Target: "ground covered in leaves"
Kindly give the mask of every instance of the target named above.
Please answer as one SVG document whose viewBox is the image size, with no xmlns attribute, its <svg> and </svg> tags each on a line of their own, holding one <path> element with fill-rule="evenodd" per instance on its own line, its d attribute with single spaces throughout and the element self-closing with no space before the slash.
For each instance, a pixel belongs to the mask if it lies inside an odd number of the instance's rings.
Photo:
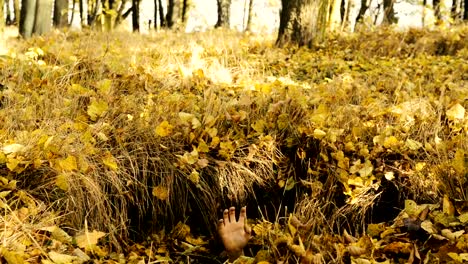
<svg viewBox="0 0 468 264">
<path fill-rule="evenodd" d="M 468 27 L 459 27 L 448 30 L 394 32 L 386 28 L 344 36 L 331 36 L 323 45 L 310 48 L 287 47 L 279 50 L 268 38 L 217 31 L 197 34 L 161 33 L 150 36 L 88 32 L 66 32 L 24 41 L 12 40 L 9 53 L 0 57 L 0 179 L 1 237 L 0 256 L 8 263 L 40 262 L 45 263 L 223 263 L 226 259 L 216 233 L 216 224 L 224 207 L 246 205 L 254 236 L 245 251 L 247 257 L 237 260 L 241 263 L 460 263 L 468 261 L 468 105 Z"/>
</svg>

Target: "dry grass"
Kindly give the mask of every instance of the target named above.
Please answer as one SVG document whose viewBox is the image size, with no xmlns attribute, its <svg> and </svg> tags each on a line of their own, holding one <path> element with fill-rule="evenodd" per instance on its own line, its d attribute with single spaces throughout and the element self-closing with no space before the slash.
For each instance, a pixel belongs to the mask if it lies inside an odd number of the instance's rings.
<svg viewBox="0 0 468 264">
<path fill-rule="evenodd" d="M 314 241 L 314 235 L 339 233 L 345 230 L 364 231 L 370 213 L 386 190 L 379 188 L 386 172 L 395 174 L 394 184 L 404 192 L 401 198 L 418 197 L 424 200 L 435 200 L 448 192 L 453 198 L 466 200 L 466 170 L 461 169 L 461 160 L 468 153 L 466 116 L 460 121 L 449 120 L 446 113 L 456 102 L 468 110 L 467 99 L 466 27 L 450 33 L 418 31 L 397 33 L 386 30 L 341 38 L 330 38 L 328 46 L 312 50 L 300 48 L 275 49 L 271 41 L 220 31 L 197 34 L 163 33 L 152 36 L 139 35 L 65 32 L 20 42 L 6 59 L 0 59 L 1 75 L 0 141 L 2 145 L 21 144 L 24 148 L 17 153 L 7 155 L 0 165 L 8 177 L 19 181 L 18 186 L 63 215 L 62 224 L 81 231 L 87 222 L 91 228 L 108 232 L 110 242 L 117 247 L 134 231 L 141 233 L 163 228 L 170 229 L 180 221 L 205 225 L 205 230 L 214 231 L 220 201 L 227 198 L 234 205 L 256 196 L 254 191 L 267 186 L 279 195 L 285 192 L 285 182 L 295 183 L 293 191 L 297 192 L 295 214 L 310 230 L 309 240 Z M 105 102 L 109 107 L 95 118 L 90 115 L 89 108 L 94 102 Z M 165 120 L 171 125 L 168 135 L 159 135 L 154 131 Z M 367 160 L 372 166 L 372 177 L 360 171 Z M 368 182 L 360 186 L 348 183 L 359 177 Z M 18 168 L 7 169 L 7 165 L 19 160 Z M 337 253 L 326 260 L 342 261 Z M 154 187 L 162 188 L 166 193 L 153 193 Z M 414 141 L 422 146 L 407 145 Z M 76 162 L 66 163 L 69 156 Z M 319 136 L 316 129 L 326 133 Z"/>
</svg>

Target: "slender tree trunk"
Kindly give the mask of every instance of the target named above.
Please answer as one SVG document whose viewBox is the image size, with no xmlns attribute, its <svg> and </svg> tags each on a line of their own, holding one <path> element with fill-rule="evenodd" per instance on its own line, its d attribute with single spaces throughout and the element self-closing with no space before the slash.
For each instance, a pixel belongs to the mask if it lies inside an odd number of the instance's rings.
<svg viewBox="0 0 468 264">
<path fill-rule="evenodd" d="M 248 2 L 247 19 L 246 27 L 246 31 L 250 32 L 252 29 L 252 19 L 253 1 L 255 0 L 247 0 Z"/>
<path fill-rule="evenodd" d="M 68 24 L 68 9 L 69 1 L 67 0 L 55 0 L 53 18 L 53 23 L 55 27 L 62 28 L 67 26 Z"/>
<path fill-rule="evenodd" d="M 383 20 L 383 24 L 387 24 L 388 25 L 392 24 L 397 23 L 397 18 L 395 17 L 394 6 L 394 0 L 383 0 L 384 14 Z"/>
<path fill-rule="evenodd" d="M 52 14 L 53 10 L 54 0 L 37 0 L 35 17 L 33 30 L 33 34 L 42 35 L 46 33 L 50 32 L 52 24 Z"/>
<path fill-rule="evenodd" d="M 463 18 L 464 20 L 468 20 L 468 0 L 464 0 L 464 13 Z"/>
<path fill-rule="evenodd" d="M 5 25 L 5 21 L 4 12 L 5 2 L 4 0 L 0 0 L 0 33 L 1 35 L 4 31 Z"/>
<path fill-rule="evenodd" d="M 20 8 L 19 1 L 21 0 L 13 0 L 14 15 L 15 13 L 13 24 L 18 25 L 19 25 L 20 17 Z"/>
<path fill-rule="evenodd" d="M 86 10 L 85 5 L 85 0 L 79 0 L 79 7 L 81 23 L 81 26 L 84 27 L 88 25 Z"/>
<path fill-rule="evenodd" d="M 139 23 L 139 0 L 132 0 L 132 27 L 134 32 L 139 32 L 140 28 Z"/>
<path fill-rule="evenodd" d="M 354 16 L 356 12 L 355 12 L 357 8 L 360 8 L 360 4 L 358 4 L 358 0 L 344 0 L 345 9 L 344 10 L 343 16 L 342 31 L 349 32 L 354 32 L 356 23 L 356 17 Z"/>
<path fill-rule="evenodd" d="M 10 3 L 9 5 L 9 0 L 5 1 L 6 18 L 6 25 L 10 25 L 13 24 L 13 20 L 14 20 L 11 14 Z"/>
<path fill-rule="evenodd" d="M 360 7 L 359 12 L 356 18 L 356 23 L 361 21 L 369 7 L 370 3 L 369 4 L 367 0 L 361 0 L 361 4 Z"/>
<path fill-rule="evenodd" d="M 88 23 L 90 26 L 94 25 L 100 9 L 101 8 L 101 4 L 99 0 L 89 0 L 87 1 L 88 3 Z"/>
<path fill-rule="evenodd" d="M 122 21 L 126 19 L 128 15 L 132 12 L 133 8 L 133 1 L 132 3 L 132 7 L 129 8 L 125 13 L 123 12 L 126 4 L 127 2 L 127 0 L 122 0 L 119 7 L 116 12 L 115 25 L 119 25 Z"/>
<path fill-rule="evenodd" d="M 69 23 L 69 26 L 71 26 L 73 22 L 75 16 L 76 8 L 76 0 L 72 0 L 73 2 L 72 6 L 71 15 Z"/>
<path fill-rule="evenodd" d="M 455 21 L 459 21 L 463 19 L 462 4 L 462 0 L 455 0 L 453 1 L 452 12 L 452 17 L 453 17 Z"/>
<path fill-rule="evenodd" d="M 167 27 L 171 28 L 180 23 L 181 21 L 181 0 L 168 0 L 168 6 L 167 10 L 166 19 Z"/>
<path fill-rule="evenodd" d="M 332 0 L 332 4 L 331 9 L 329 23 L 329 28 L 331 31 L 335 31 L 339 29 L 341 25 L 342 21 L 341 20 L 341 8 L 342 0 Z"/>
<path fill-rule="evenodd" d="M 167 23 L 165 19 L 163 7 L 162 2 L 162 0 L 158 0 L 158 9 L 160 21 L 160 25 L 161 29 L 163 27 L 167 27 Z"/>
<path fill-rule="evenodd" d="M 154 15 L 153 13 L 154 21 L 154 30 L 157 30 L 158 28 L 157 24 L 158 22 L 158 1 L 156 0 L 154 0 Z"/>
<path fill-rule="evenodd" d="M 36 9 L 36 0 L 22 0 L 21 7 L 21 13 L 19 23 L 19 31 L 20 35 L 24 38 L 29 38 L 32 36 L 34 24 Z"/>
<path fill-rule="evenodd" d="M 230 26 L 230 14 L 231 0 L 217 0 L 218 19 L 216 24 L 215 27 L 224 27 L 229 28 Z"/>
<path fill-rule="evenodd" d="M 423 22 L 422 20 L 423 26 L 424 27 L 432 28 L 435 24 L 435 16 L 434 9 L 433 0 L 424 0 L 423 3 L 423 12 L 422 16 Z"/>
<path fill-rule="evenodd" d="M 451 0 L 440 0 L 439 7 L 440 17 L 439 17 L 441 25 L 448 26 L 450 25 L 451 17 L 451 10 L 453 5 L 453 1 Z"/>
<path fill-rule="evenodd" d="M 327 24 L 327 19 L 329 11 L 328 6 L 329 8 L 328 0 L 282 0 L 282 8 L 280 14 L 280 24 L 276 44 L 281 47 L 288 43 L 296 44 L 300 46 L 306 45 L 311 46 L 324 40 Z"/>
</svg>

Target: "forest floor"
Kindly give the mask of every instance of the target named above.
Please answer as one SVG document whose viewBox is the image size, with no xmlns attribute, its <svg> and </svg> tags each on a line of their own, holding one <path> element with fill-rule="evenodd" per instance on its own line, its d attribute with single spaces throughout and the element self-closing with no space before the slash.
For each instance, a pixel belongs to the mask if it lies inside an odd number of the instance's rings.
<svg viewBox="0 0 468 264">
<path fill-rule="evenodd" d="M 463 263 L 468 261 L 468 26 L 459 26 L 450 29 L 395 31 L 387 28 L 371 29 L 348 35 L 330 35 L 324 44 L 309 48 L 275 47 L 274 38 L 221 31 L 191 34 L 162 32 L 147 36 L 128 33 L 60 32 L 27 40 L 9 38 L 0 58 L 0 258 L 8 263 L 222 263 L 227 259 L 216 231 L 217 222 L 225 208 L 245 205 L 253 237 L 245 249 L 246 256 L 237 263 Z"/>
</svg>

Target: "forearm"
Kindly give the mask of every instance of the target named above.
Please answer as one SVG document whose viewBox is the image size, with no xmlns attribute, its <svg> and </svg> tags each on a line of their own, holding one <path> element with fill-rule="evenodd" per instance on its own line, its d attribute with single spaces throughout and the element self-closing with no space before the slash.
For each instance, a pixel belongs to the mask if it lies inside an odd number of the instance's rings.
<svg viewBox="0 0 468 264">
<path fill-rule="evenodd" d="M 244 254 L 243 250 L 239 250 L 241 251 L 228 252 L 229 262 L 233 262 L 241 256 L 245 255 Z"/>
</svg>

